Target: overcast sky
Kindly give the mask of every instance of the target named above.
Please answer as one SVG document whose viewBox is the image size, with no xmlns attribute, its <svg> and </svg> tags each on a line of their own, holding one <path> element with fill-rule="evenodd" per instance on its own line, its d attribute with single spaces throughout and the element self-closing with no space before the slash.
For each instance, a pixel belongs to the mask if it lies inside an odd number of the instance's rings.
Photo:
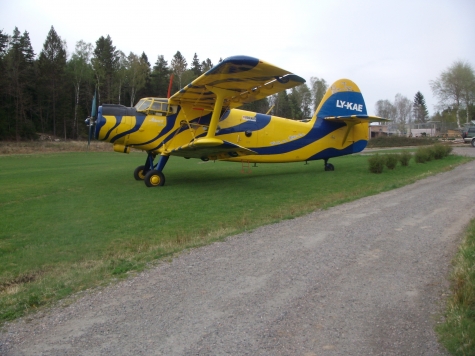
<svg viewBox="0 0 475 356">
<path fill-rule="evenodd" d="M 237 55 L 246 55 L 259 58 L 304 77 L 309 85 L 311 76 L 323 78 L 330 84 L 341 78 L 351 79 L 360 87 L 366 102 L 369 114 L 374 114 L 376 101 L 382 99 L 394 100 L 395 94 L 400 93 L 412 101 L 416 92 L 422 91 L 431 115 L 438 100 L 433 96 L 429 83 L 458 59 L 475 66 L 475 0 L 400 0 L 394 1 L 354 0 L 261 0 L 232 2 L 220 0 L 147 0 L 135 1 L 84 0 L 76 1 L 54 0 L 0 0 L 0 29 L 11 35 L 16 25 L 21 33 L 28 30 L 35 54 L 40 53 L 52 25 L 60 37 L 67 42 L 69 55 L 74 51 L 76 42 L 80 40 L 94 44 L 100 37 L 110 35 L 114 45 L 126 54 L 145 52 L 151 64 L 162 54 L 169 64 L 174 54 L 179 50 L 190 64 L 195 52 L 201 62 L 209 57 L 215 65 L 222 58 Z"/>
</svg>

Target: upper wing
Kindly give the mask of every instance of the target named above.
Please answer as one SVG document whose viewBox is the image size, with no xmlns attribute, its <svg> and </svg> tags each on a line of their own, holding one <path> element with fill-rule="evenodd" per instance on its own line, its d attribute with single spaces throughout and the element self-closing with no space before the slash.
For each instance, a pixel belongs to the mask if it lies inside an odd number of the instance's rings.
<svg viewBox="0 0 475 356">
<path fill-rule="evenodd" d="M 206 88 L 206 86 L 229 90 L 229 94 L 224 100 L 223 107 L 235 108 L 247 103 L 264 98 L 268 96 L 304 83 L 304 79 L 287 71 L 268 63 L 252 57 L 242 56 L 234 56 L 227 58 L 175 94 L 170 99 L 170 103 L 177 105 L 188 103 L 198 107 L 213 109 L 216 97 L 216 94 Z"/>
</svg>

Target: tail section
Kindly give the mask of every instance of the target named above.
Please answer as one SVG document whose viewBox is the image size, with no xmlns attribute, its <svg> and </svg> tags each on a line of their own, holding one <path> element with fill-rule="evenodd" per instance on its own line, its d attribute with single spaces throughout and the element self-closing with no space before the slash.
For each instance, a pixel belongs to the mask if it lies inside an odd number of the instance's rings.
<svg viewBox="0 0 475 356">
<path fill-rule="evenodd" d="M 333 84 L 327 91 L 316 111 L 312 120 L 314 129 L 321 133 L 324 144 L 327 147 L 311 158 L 314 159 L 327 159 L 331 157 L 339 156 L 359 152 L 365 148 L 369 137 L 369 122 L 376 122 L 389 121 L 383 118 L 372 116 L 368 116 L 366 106 L 362 95 L 357 85 L 349 79 L 340 79 Z"/>
<path fill-rule="evenodd" d="M 349 79 L 340 79 L 333 84 L 327 91 L 319 105 L 314 115 L 314 119 L 321 120 L 327 117 L 361 115 L 367 115 L 367 109 L 362 95 L 357 85 Z"/>
</svg>

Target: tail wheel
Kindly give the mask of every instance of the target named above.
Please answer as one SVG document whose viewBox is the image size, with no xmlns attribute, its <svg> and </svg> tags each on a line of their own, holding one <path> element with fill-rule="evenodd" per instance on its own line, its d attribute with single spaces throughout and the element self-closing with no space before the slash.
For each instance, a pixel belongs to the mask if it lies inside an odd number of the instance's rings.
<svg viewBox="0 0 475 356">
<path fill-rule="evenodd" d="M 139 166 L 135 169 L 134 174 L 134 178 L 137 180 L 144 180 L 145 176 L 145 166 Z"/>
<path fill-rule="evenodd" d="M 151 170 L 145 174 L 144 181 L 146 186 L 149 187 L 154 187 L 163 186 L 165 183 L 165 177 L 161 171 L 153 170 Z"/>
<path fill-rule="evenodd" d="M 329 163 L 325 165 L 325 171 L 334 171 L 334 167 L 333 164 Z"/>
</svg>

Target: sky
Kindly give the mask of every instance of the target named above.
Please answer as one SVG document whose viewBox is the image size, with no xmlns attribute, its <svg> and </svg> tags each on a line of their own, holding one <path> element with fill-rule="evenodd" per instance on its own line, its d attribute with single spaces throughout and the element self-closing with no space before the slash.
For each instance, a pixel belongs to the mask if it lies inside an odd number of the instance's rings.
<svg viewBox="0 0 475 356">
<path fill-rule="evenodd" d="M 85 0 L 75 1 L 53 0 L 0 0 L 0 29 L 11 36 L 15 27 L 29 33 L 34 52 L 39 55 L 52 25 L 61 39 L 66 41 L 69 55 L 74 52 L 76 43 L 80 40 L 93 44 L 102 36 L 110 35 L 114 45 L 127 55 L 131 52 L 139 55 L 144 51 L 153 66 L 160 54 L 169 62 L 179 50 L 190 65 L 195 52 L 201 62 L 209 57 L 215 65 L 220 59 L 235 55 L 245 55 L 258 58 L 301 76 L 310 84 L 311 77 L 323 78 L 329 84 L 341 78 L 352 79 L 363 93 L 369 114 L 374 114 L 377 100 L 386 99 L 392 102 L 398 92 L 412 101 L 417 91 L 423 93 L 430 115 L 434 113 L 438 100 L 432 93 L 430 82 L 436 79 L 456 61 L 460 60 L 470 64 L 475 70 L 475 0 L 256 0 L 252 1 L 194 0 L 143 0 L 139 2 L 116 0 Z"/>
</svg>

